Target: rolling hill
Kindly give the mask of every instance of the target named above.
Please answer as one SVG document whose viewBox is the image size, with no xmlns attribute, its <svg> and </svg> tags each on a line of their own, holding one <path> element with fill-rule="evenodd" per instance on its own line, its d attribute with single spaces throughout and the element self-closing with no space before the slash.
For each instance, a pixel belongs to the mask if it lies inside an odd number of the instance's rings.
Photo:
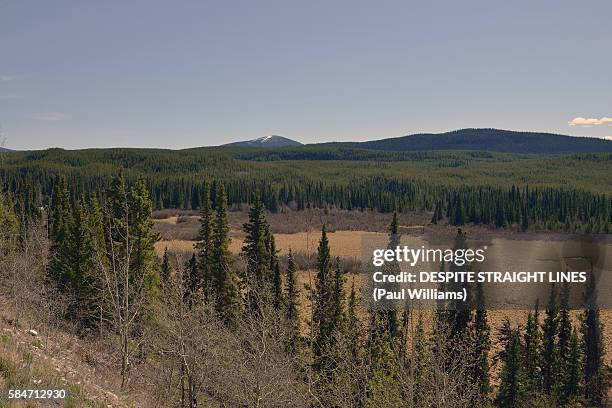
<svg viewBox="0 0 612 408">
<path fill-rule="evenodd" d="M 558 154 L 581 153 L 612 152 L 612 141 L 603 139 L 587 137 L 578 137 L 547 133 L 523 132 L 494 129 L 462 129 L 449 132 L 436 134 L 430 133 L 416 134 L 401 137 L 362 142 L 339 142 L 316 144 L 320 146 L 348 147 L 372 150 L 395 151 L 442 150 L 471 150 L 529 154 Z"/>
</svg>

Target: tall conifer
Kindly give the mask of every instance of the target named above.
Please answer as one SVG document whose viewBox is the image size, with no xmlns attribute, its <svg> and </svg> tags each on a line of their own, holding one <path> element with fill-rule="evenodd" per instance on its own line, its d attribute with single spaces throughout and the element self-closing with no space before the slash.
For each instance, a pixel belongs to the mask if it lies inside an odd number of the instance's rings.
<svg viewBox="0 0 612 408">
<path fill-rule="evenodd" d="M 241 308 L 242 302 L 238 277 L 233 266 L 232 258 L 229 248 L 230 239 L 229 236 L 229 226 L 227 212 L 227 197 L 223 185 L 219 184 L 217 190 L 217 197 L 215 198 L 216 208 L 216 217 L 213 232 L 213 248 L 211 256 L 211 264 L 214 287 L 215 307 L 218 314 L 225 323 L 231 326 L 236 324 L 241 313 Z"/>
</svg>

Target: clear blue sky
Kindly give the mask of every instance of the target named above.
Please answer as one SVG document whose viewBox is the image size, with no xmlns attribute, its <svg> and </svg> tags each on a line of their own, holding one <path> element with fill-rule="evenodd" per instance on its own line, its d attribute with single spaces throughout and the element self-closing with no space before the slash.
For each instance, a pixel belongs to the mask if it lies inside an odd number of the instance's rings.
<svg viewBox="0 0 612 408">
<path fill-rule="evenodd" d="M 266 1 L 64 1 L 0 0 L 0 122 L 7 147 L 22 149 L 58 147 L 71 148 L 121 146 L 178 148 L 219 144 L 277 133 L 304 142 L 375 139 L 421 132 L 435 132 L 467 127 L 491 127 L 603 137 L 612 135 L 612 1 L 413 1 Z M 567 122 L 578 117 L 576 126 Z"/>
</svg>

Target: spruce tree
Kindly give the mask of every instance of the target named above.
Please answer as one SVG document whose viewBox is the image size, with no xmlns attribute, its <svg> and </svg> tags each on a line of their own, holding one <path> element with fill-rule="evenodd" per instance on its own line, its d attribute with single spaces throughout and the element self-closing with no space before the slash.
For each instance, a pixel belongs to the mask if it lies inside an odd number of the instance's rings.
<svg viewBox="0 0 612 408">
<path fill-rule="evenodd" d="M 292 251 L 290 248 L 288 256 L 285 305 L 285 317 L 289 327 L 290 332 L 289 337 L 289 349 L 291 353 L 295 353 L 299 337 L 299 305 L 297 281 L 297 267 L 294 260 Z"/>
<path fill-rule="evenodd" d="M 213 221 L 214 217 L 213 210 L 211 206 L 211 200 L 210 183 L 206 181 L 203 188 L 202 195 L 200 213 L 200 226 L 195 247 L 198 251 L 198 271 L 197 288 L 203 292 L 205 301 L 208 301 L 210 294 L 211 278 L 212 251 L 213 243 L 212 239 L 213 235 Z"/>
<path fill-rule="evenodd" d="M 329 371 L 331 362 L 330 359 L 331 346 L 334 333 L 334 329 L 332 325 L 332 300 L 333 276 L 329 243 L 325 225 L 323 225 L 318 248 L 317 265 L 317 272 L 315 284 L 315 291 L 313 297 L 313 358 L 314 356 L 313 366 L 317 371 L 322 372 Z"/>
<path fill-rule="evenodd" d="M 118 243 L 125 242 L 127 233 L 126 231 L 128 222 L 127 218 L 128 210 L 128 193 L 126 187 L 122 168 L 112 180 L 109 188 L 107 192 L 107 202 L 109 207 L 112 226 L 111 231 L 111 241 Z M 109 246 L 112 243 L 108 242 Z"/>
<path fill-rule="evenodd" d="M 543 345 L 542 349 L 543 355 L 542 367 L 543 389 L 547 396 L 552 396 L 555 390 L 558 371 L 559 367 L 558 344 L 556 340 L 558 333 L 558 316 L 557 295 L 554 283 L 551 288 L 548 304 L 546 310 L 546 315 L 543 328 Z"/>
<path fill-rule="evenodd" d="M 81 319 L 87 327 L 93 327 L 98 323 L 97 318 L 99 315 L 99 307 L 103 297 L 102 292 L 102 284 L 99 269 L 95 255 L 97 250 L 95 246 L 94 227 L 92 220 L 93 216 L 89 213 L 85 202 L 81 199 L 77 204 L 72 221 L 71 236 L 71 240 L 73 260 L 72 261 L 74 277 L 73 287 L 76 295 L 79 306 L 79 312 Z"/>
<path fill-rule="evenodd" d="M 523 205 L 521 211 L 521 231 L 526 232 L 529 228 L 529 214 L 527 205 Z"/>
<path fill-rule="evenodd" d="M 482 283 L 477 283 L 476 290 L 476 310 L 473 328 L 474 334 L 474 357 L 472 377 L 474 381 L 478 384 L 480 399 L 478 402 L 485 405 L 488 400 L 490 391 L 489 372 L 489 365 L 488 354 L 491 346 L 490 335 L 490 328 L 488 323 L 484 292 Z"/>
<path fill-rule="evenodd" d="M 381 336 L 385 331 L 389 334 L 388 338 L 394 341 L 399 339 L 401 332 L 397 309 L 398 303 L 391 301 L 383 301 L 376 310 L 371 311 L 371 319 L 372 323 L 370 326 L 371 335 L 376 336 Z M 394 250 L 400 243 L 399 225 L 397 212 L 394 212 L 391 222 L 388 227 L 388 241 L 387 248 Z M 399 263 L 395 261 L 391 262 L 384 262 L 382 273 L 388 276 L 400 274 L 401 270 Z M 388 291 L 399 291 L 399 284 L 387 282 L 381 285 Z"/>
<path fill-rule="evenodd" d="M 281 308 L 283 304 L 282 278 L 280 269 L 280 265 L 276 248 L 274 236 L 268 232 L 269 247 L 270 255 L 270 260 L 269 267 L 272 273 L 272 303 L 274 310 L 280 314 Z"/>
<path fill-rule="evenodd" d="M 11 200 L 0 191 L 0 225 L 3 225 L 0 229 L 0 250 L 7 250 L 15 245 L 19 231 L 19 221 L 15 214 Z"/>
<path fill-rule="evenodd" d="M 500 384 L 498 394 L 496 398 L 496 405 L 500 408 L 513 408 L 521 406 L 523 395 L 523 380 L 521 347 L 519 334 L 518 330 L 512 329 L 510 332 L 509 337 L 506 343 L 503 362 L 504 363 L 500 377 Z"/>
<path fill-rule="evenodd" d="M 604 353 L 602 331 L 602 325 L 600 319 L 600 312 L 598 304 L 595 276 L 591 269 L 587 282 L 584 296 L 585 308 L 582 317 L 582 350 L 584 357 L 584 395 L 590 406 L 597 407 L 603 406 L 605 395 L 604 367 L 603 363 Z"/>
<path fill-rule="evenodd" d="M 198 287 L 199 279 L 199 271 L 196 254 L 194 253 L 187 263 L 186 268 L 187 273 L 186 273 L 184 285 L 186 292 L 186 297 L 191 304 L 195 298 L 196 292 Z"/>
<path fill-rule="evenodd" d="M 403 406 L 402 388 L 400 378 L 400 368 L 396 358 L 388 332 L 383 332 L 380 336 L 370 339 L 369 350 L 370 362 L 367 386 L 367 399 L 365 405 L 367 407 L 399 407 Z"/>
<path fill-rule="evenodd" d="M 525 384 L 526 393 L 532 398 L 539 394 L 542 388 L 542 363 L 541 359 L 542 353 L 541 347 L 542 337 L 538 320 L 539 318 L 538 306 L 536 302 L 535 310 L 532 314 L 531 310 L 528 314 L 524 338 L 524 362 Z"/>
<path fill-rule="evenodd" d="M 568 345 L 568 351 L 564 365 L 560 402 L 563 404 L 569 404 L 579 396 L 581 391 L 582 365 L 580 344 L 578 334 L 574 327 L 570 335 Z"/>
<path fill-rule="evenodd" d="M 215 197 L 216 209 L 216 218 L 214 224 L 212 241 L 213 245 L 211 257 L 211 268 L 214 291 L 215 304 L 215 308 L 220 317 L 227 325 L 232 326 L 236 324 L 241 313 L 241 306 L 242 302 L 238 277 L 233 267 L 232 257 L 229 248 L 230 239 L 229 236 L 229 225 L 227 213 L 227 197 L 223 185 L 219 184 L 217 190 L 217 197 Z"/>
<path fill-rule="evenodd" d="M 456 300 L 451 302 L 449 310 L 446 313 L 448 319 L 450 334 L 451 338 L 456 339 L 464 337 L 467 332 L 470 321 L 472 317 L 472 300 L 471 287 L 469 283 L 455 283 L 451 285 L 452 290 L 461 291 L 465 288 L 467 296 L 466 300 Z M 463 250 L 467 249 L 466 233 L 458 228 L 453 248 L 455 250 Z M 469 270 L 469 265 L 458 266 L 455 262 L 451 262 L 449 268 L 452 272 Z"/>
<path fill-rule="evenodd" d="M 71 251 L 74 246 L 70 241 L 70 229 L 72 225 L 72 217 L 67 188 L 66 179 L 63 175 L 58 175 L 53 188 L 53 196 L 50 211 L 50 216 L 51 260 L 49 266 L 50 274 L 55 284 L 65 288 L 69 283 L 72 276 Z"/>
<path fill-rule="evenodd" d="M 49 219 L 50 229 L 50 237 L 52 242 L 56 243 L 62 241 L 67 233 L 68 227 L 70 223 L 70 204 L 66 179 L 65 175 L 58 175 L 55 180 L 53 187 L 52 197 L 50 207 L 50 215 Z"/>
<path fill-rule="evenodd" d="M 276 254 L 272 254 L 270 246 L 272 243 L 263 211 L 263 205 L 261 201 L 259 192 L 253 195 L 253 201 L 249 211 L 249 221 L 242 226 L 245 233 L 245 238 L 242 253 L 246 260 L 247 266 L 247 274 L 246 278 L 247 288 L 247 303 L 251 311 L 258 311 L 263 305 L 269 298 L 269 286 L 271 279 L 271 267 Z"/>
<path fill-rule="evenodd" d="M 129 216 L 128 216 L 131 239 L 130 246 L 132 247 L 131 262 L 130 268 L 135 276 L 143 278 L 144 288 L 147 293 L 146 297 L 149 302 L 153 302 L 159 295 L 159 283 L 160 285 L 158 259 L 155 253 L 154 245 L 160 238 L 159 233 L 155 232 L 153 228 L 154 224 L 151 217 L 152 211 L 152 203 L 143 179 L 139 178 L 131 189 L 128 196 Z"/>
<path fill-rule="evenodd" d="M 358 303 L 355 286 L 355 281 L 353 277 L 346 315 L 346 333 L 352 361 L 354 367 L 357 363 L 361 346 L 361 323 L 357 315 L 357 311 Z"/>
<path fill-rule="evenodd" d="M 569 302 L 570 290 L 569 283 L 564 283 L 560 295 L 560 304 L 558 316 L 558 339 L 557 343 L 558 357 L 558 364 L 559 370 L 557 374 L 557 387 L 563 387 L 563 383 L 565 376 L 564 372 L 568 367 L 570 340 L 572 332 L 572 327 L 569 312 Z M 560 394 L 558 389 L 555 394 Z"/>
<path fill-rule="evenodd" d="M 342 271 L 339 258 L 337 258 L 334 270 L 333 283 L 331 294 L 331 326 L 336 333 L 342 331 L 343 331 L 345 319 L 344 304 L 345 297 L 344 290 L 344 275 Z"/>
<path fill-rule="evenodd" d="M 457 193 L 454 199 L 452 208 L 452 212 L 450 216 L 451 224 L 457 226 L 461 226 L 465 224 L 465 209 L 461 199 L 461 195 Z"/>
<path fill-rule="evenodd" d="M 434 211 L 432 216 L 431 223 L 433 224 L 437 224 L 438 222 L 439 221 L 443 219 L 442 206 L 442 200 L 437 200 L 436 203 Z"/>
<path fill-rule="evenodd" d="M 94 245 L 96 249 L 96 253 L 100 255 L 98 261 L 101 264 L 98 266 L 104 267 L 108 265 L 108 259 L 106 251 L 107 245 L 107 240 L 104 214 L 101 206 L 95 193 L 90 200 L 89 209 L 89 225 Z"/>
</svg>

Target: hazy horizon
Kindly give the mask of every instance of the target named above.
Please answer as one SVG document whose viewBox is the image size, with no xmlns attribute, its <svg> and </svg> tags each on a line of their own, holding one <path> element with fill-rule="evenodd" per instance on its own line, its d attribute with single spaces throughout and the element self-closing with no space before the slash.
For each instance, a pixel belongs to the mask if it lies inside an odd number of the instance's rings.
<svg viewBox="0 0 612 408">
<path fill-rule="evenodd" d="M 305 143 L 372 140 L 421 133 L 438 133 L 471 127 L 554 133 L 567 135 L 610 138 L 612 134 L 612 95 L 609 90 L 612 55 L 607 53 L 612 27 L 609 23 L 612 5 L 609 1 L 594 1 L 586 8 L 565 0 L 550 4 L 527 2 L 493 3 L 484 1 L 411 3 L 393 1 L 382 4 L 360 1 L 289 3 L 278 1 L 224 3 L 189 1 L 178 4 L 142 0 L 128 3 L 83 3 L 61 0 L 52 4 L 27 1 L 0 3 L 0 124 L 9 149 L 128 147 L 182 148 L 217 145 L 277 134 Z"/>
<path fill-rule="evenodd" d="M 67 148 L 60 146 L 51 146 L 34 149 L 18 149 L 12 148 L 6 143 L 0 146 L 14 151 L 43 150 L 57 148 L 67 150 L 103 149 L 110 148 L 132 148 L 178 150 L 202 147 L 221 147 L 226 144 L 248 141 L 265 138 L 269 136 L 279 136 L 299 142 L 305 145 L 309 145 L 321 143 L 348 142 L 357 142 L 379 140 L 409 136 L 427 133 L 436 134 L 440 134 L 469 129 L 486 129 L 482 128 L 471 127 L 471 128 L 454 129 L 441 132 L 420 132 L 402 135 L 378 138 L 376 139 L 350 140 L 345 140 L 341 141 L 335 140 L 325 140 L 314 142 L 304 142 L 286 135 L 267 135 L 252 139 L 233 140 L 213 145 L 201 145 L 173 148 L 169 147 L 147 146 L 130 145 L 122 146 L 93 146 L 85 147 Z M 566 135 L 547 132 L 537 132 L 526 130 L 496 129 L 495 130 L 520 132 L 529 133 L 550 133 L 560 136 L 564 136 L 580 138 L 592 138 L 612 141 L 612 137 L 602 137 L 583 135 Z M 3 142 L 3 138 L 0 138 L 0 144 Z M 5 137 L 4 139 L 9 139 Z"/>
</svg>

